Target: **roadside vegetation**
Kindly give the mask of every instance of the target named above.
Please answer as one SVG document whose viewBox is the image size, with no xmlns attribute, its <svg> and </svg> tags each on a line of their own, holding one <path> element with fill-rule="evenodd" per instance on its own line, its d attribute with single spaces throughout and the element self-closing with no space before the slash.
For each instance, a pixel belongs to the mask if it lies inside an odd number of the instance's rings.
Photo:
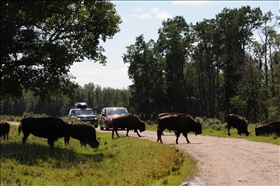
<svg viewBox="0 0 280 186">
<path fill-rule="evenodd" d="M 258 142 L 265 142 L 280 145 L 280 138 L 275 134 L 274 134 L 267 136 L 256 136 L 255 133 L 255 128 L 256 124 L 249 124 L 248 129 L 249 133 L 250 131 L 250 136 L 242 135 L 241 136 L 237 134 L 237 129 L 233 128 L 230 129 L 231 136 L 228 136 L 227 126 L 226 122 L 223 122 L 217 119 L 196 117 L 196 121 L 197 119 L 202 124 L 202 128 L 203 130 L 201 135 L 212 136 L 220 137 L 233 138 L 242 138 Z M 149 121 L 146 130 L 155 131 L 157 131 L 157 124 L 151 121 Z"/>
<path fill-rule="evenodd" d="M 249 123 L 248 130 L 250 133 L 249 137 L 244 135 L 240 136 L 237 133 L 237 129 L 233 128 L 230 129 L 231 136 L 228 136 L 227 130 L 227 126 L 226 122 L 223 122 L 217 119 L 196 117 L 198 118 L 196 118 L 202 125 L 202 135 L 211 136 L 223 137 L 228 138 L 226 137 L 242 138 L 258 142 L 263 142 L 270 143 L 278 145 L 280 145 L 280 138 L 275 134 L 274 134 L 267 136 L 256 136 L 255 133 L 255 128 L 256 124 Z M 43 114 L 39 114 L 25 113 L 25 115 L 23 116 L 14 116 L 8 115 L 0 116 L 0 120 L 5 119 L 3 120 L 18 122 L 25 117 L 45 117 L 47 116 Z M 157 131 L 157 124 L 155 121 L 147 120 L 149 121 L 145 121 L 146 125 L 146 130 L 153 131 Z M 69 123 L 73 121 L 73 122 L 78 121 L 74 119 L 66 116 L 60 118 L 64 120 L 64 121 L 69 122 Z M 98 117 L 99 119 L 99 114 Z"/>
<path fill-rule="evenodd" d="M 179 185 L 195 171 L 195 161 L 187 158 L 185 154 L 179 150 L 168 145 L 157 143 L 147 140 L 141 140 L 129 137 L 123 137 L 112 141 L 111 134 L 103 133 L 96 133 L 100 141 L 100 145 L 98 149 L 93 149 L 88 146 L 81 147 L 79 141 L 74 139 L 70 139 L 70 146 L 65 146 L 63 139 L 59 139 L 55 144 L 53 150 L 50 149 L 46 139 L 37 137 L 30 135 L 27 140 L 25 148 L 21 146 L 22 133 L 19 137 L 17 130 L 17 126 L 11 125 L 11 130 L 9 136 L 9 141 L 1 141 L 1 185 L 70 185 L 151 185 Z"/>
<path fill-rule="evenodd" d="M 267 136 L 256 136 L 255 133 L 255 128 L 256 124 L 249 123 L 248 130 L 250 133 L 249 137 L 244 135 L 240 136 L 237 133 L 237 129 L 233 128 L 230 129 L 231 133 L 231 136 L 228 136 L 227 130 L 227 126 L 226 122 L 222 122 L 221 120 L 210 118 L 206 118 L 198 117 L 195 119 L 199 120 L 202 125 L 202 129 L 203 129 L 202 135 L 221 137 L 227 137 L 242 138 L 258 142 L 265 142 L 280 145 L 280 138 L 275 134 L 274 134 Z M 31 116 L 34 117 L 46 117 L 46 115 L 39 114 L 25 113 L 25 115 L 23 116 L 12 116 L 10 115 L 0 116 L 0 120 L 5 119 L 3 120 L 19 122 L 22 118 Z M 157 124 L 155 121 L 147 120 L 149 121 L 145 121 L 146 125 L 146 130 L 153 131 L 157 131 Z M 64 120 L 64 121 L 69 122 L 81 122 L 77 120 L 66 116 L 60 118 Z"/>
</svg>

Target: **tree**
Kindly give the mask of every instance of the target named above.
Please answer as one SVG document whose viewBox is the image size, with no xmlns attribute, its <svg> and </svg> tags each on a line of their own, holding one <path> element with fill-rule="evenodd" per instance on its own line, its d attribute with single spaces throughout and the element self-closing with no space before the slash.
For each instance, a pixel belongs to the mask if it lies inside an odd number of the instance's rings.
<svg viewBox="0 0 280 186">
<path fill-rule="evenodd" d="M 133 80 L 133 85 L 130 86 L 129 89 L 131 91 L 130 104 L 138 113 L 141 113 L 141 118 L 150 118 L 152 114 L 154 116 L 158 108 L 158 99 L 156 99 L 156 94 L 160 88 L 158 83 L 161 79 L 160 76 L 158 80 L 158 72 L 161 72 L 162 70 L 158 64 L 154 54 L 155 54 L 154 49 L 155 42 L 152 40 L 146 43 L 143 35 L 139 35 L 141 36 L 136 37 L 136 43 L 127 47 L 127 53 L 123 55 L 123 59 L 124 63 L 129 63 L 130 65 L 128 71 L 129 78 Z"/>
<path fill-rule="evenodd" d="M 73 98 L 75 95 L 73 90 L 78 86 L 71 81 L 74 77 L 68 73 L 71 66 L 74 62 L 82 62 L 85 58 L 102 64 L 106 63 L 106 56 L 103 55 L 104 49 L 100 44 L 100 40 L 105 41 L 112 38 L 120 30 L 118 26 L 121 22 L 121 18 L 117 13 L 113 4 L 105 0 L 83 1 L 57 1 L 1 1 L 1 65 L 0 69 L 1 85 L 1 98 L 19 98 L 22 94 L 22 89 L 31 90 L 42 98 L 49 98 L 53 95 L 66 95 Z"/>
<path fill-rule="evenodd" d="M 224 54 L 223 64 L 222 68 L 224 73 L 224 94 L 224 104 L 226 113 L 233 112 L 237 112 L 232 109 L 232 105 L 230 105 L 230 98 L 236 95 L 237 87 L 242 78 L 242 69 L 245 64 L 245 45 L 252 39 L 250 38 L 253 34 L 252 31 L 258 28 L 261 24 L 261 19 L 262 13 L 260 8 L 251 9 L 250 6 L 243 6 L 239 9 L 229 9 L 225 8 L 220 14 L 216 15 L 216 19 L 219 29 L 220 37 L 222 41 L 222 45 Z"/>
<path fill-rule="evenodd" d="M 194 53 L 193 59 L 196 63 L 197 72 L 199 73 L 198 80 L 198 92 L 199 92 L 198 96 L 200 108 L 201 113 L 200 114 L 207 117 L 215 117 L 216 107 L 214 107 L 215 103 L 215 96 L 218 95 L 216 91 L 219 89 L 215 86 L 216 78 L 219 77 L 219 73 L 216 73 L 217 64 L 216 59 L 217 61 L 216 54 L 214 49 L 216 42 L 214 42 L 214 35 L 216 31 L 215 28 L 215 20 L 213 19 L 211 20 L 206 20 L 199 22 L 193 27 L 196 32 L 197 46 Z"/>
<path fill-rule="evenodd" d="M 189 48 L 192 39 L 190 35 L 190 29 L 189 25 L 185 21 L 185 19 L 181 16 L 177 16 L 172 19 L 167 19 L 167 21 L 163 21 L 162 26 L 158 31 L 159 35 L 158 42 L 157 40 L 158 45 L 158 49 L 161 54 L 165 59 L 165 66 L 166 64 L 165 74 L 166 88 L 168 107 L 169 105 L 168 111 L 174 111 L 185 112 L 186 104 L 185 100 L 186 96 L 184 67 L 186 63 L 188 55 L 188 51 L 185 49 Z"/>
</svg>

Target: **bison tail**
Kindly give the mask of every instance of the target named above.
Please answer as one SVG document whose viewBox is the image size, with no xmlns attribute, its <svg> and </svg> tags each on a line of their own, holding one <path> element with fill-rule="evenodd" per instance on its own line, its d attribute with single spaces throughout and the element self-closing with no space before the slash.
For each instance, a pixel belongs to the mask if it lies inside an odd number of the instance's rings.
<svg viewBox="0 0 280 186">
<path fill-rule="evenodd" d="M 18 129 L 18 135 L 20 135 L 22 128 L 22 122 L 20 122 Z"/>
</svg>

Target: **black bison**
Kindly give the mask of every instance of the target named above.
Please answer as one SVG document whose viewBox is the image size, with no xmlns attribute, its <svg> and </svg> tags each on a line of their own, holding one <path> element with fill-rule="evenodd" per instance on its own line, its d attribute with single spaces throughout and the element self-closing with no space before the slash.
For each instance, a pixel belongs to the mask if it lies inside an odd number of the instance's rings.
<svg viewBox="0 0 280 186">
<path fill-rule="evenodd" d="M 86 144 L 93 148 L 97 148 L 99 147 L 99 143 L 97 139 L 96 138 L 96 132 L 95 128 L 91 125 L 87 124 L 71 124 L 71 126 L 67 131 L 64 139 L 65 145 L 69 145 L 69 143 L 70 137 L 71 137 L 80 141 L 80 143 L 82 146 L 86 146 Z"/>
<path fill-rule="evenodd" d="M 4 140 L 6 139 L 8 142 L 8 136 L 10 129 L 10 124 L 4 120 L 2 120 L 0 124 L 0 137 L 4 136 L 3 137 L 3 141 Z"/>
<path fill-rule="evenodd" d="M 22 131 L 24 135 L 22 139 L 22 144 L 25 145 L 27 139 L 30 134 L 34 134 L 32 135 L 39 137 L 46 138 L 48 139 L 48 143 L 52 149 L 54 145 L 54 142 L 58 140 L 58 138 L 63 137 L 64 137 L 67 131 L 70 127 L 71 125 L 65 122 L 61 119 L 53 117 L 48 117 L 44 118 L 28 118 L 22 119 L 19 125 L 18 132 L 19 135 Z"/>
<path fill-rule="evenodd" d="M 201 134 L 202 132 L 202 128 L 201 124 L 197 121 L 195 121 L 193 117 L 189 115 L 171 114 L 172 115 L 161 116 L 163 117 L 158 118 L 158 127 L 157 134 L 158 138 L 157 141 L 159 141 L 162 143 L 161 135 L 164 130 L 166 129 L 175 131 L 176 139 L 176 144 L 178 144 L 178 139 L 181 133 L 184 135 L 188 143 L 190 143 L 189 139 L 188 141 L 187 133 L 189 132 L 193 132 L 196 134 L 194 135 Z"/>
<path fill-rule="evenodd" d="M 117 133 L 118 128 L 126 128 L 127 131 L 126 136 L 128 136 L 129 129 L 130 130 L 134 130 L 134 132 L 136 132 L 139 137 L 141 137 L 139 133 L 138 134 L 138 129 L 141 132 L 145 131 L 145 124 L 144 122 L 140 120 L 138 116 L 134 114 L 130 114 L 128 115 L 124 115 L 116 118 L 111 122 L 113 122 L 112 139 L 114 139 L 114 133 L 115 131 L 117 135 L 119 138 L 118 131 Z"/>
<path fill-rule="evenodd" d="M 176 112 L 166 112 L 158 114 L 158 116 L 157 120 L 158 120 L 162 117 L 164 117 L 168 115 L 175 115 L 179 116 L 183 116 L 187 115 L 182 113 Z M 169 132 L 171 132 L 170 129 Z M 164 133 L 161 134 L 164 135 Z M 175 134 L 176 136 L 176 133 Z"/>
<path fill-rule="evenodd" d="M 274 133 L 278 136 L 280 136 L 280 121 L 275 121 L 271 122 L 258 126 L 255 127 L 255 132 L 256 136 L 265 135 L 270 135 Z"/>
<path fill-rule="evenodd" d="M 238 115 L 234 114 L 228 114 L 226 117 L 227 126 L 228 132 L 229 137 L 230 135 L 230 129 L 231 127 L 236 128 L 239 135 L 244 134 L 247 136 L 250 134 L 247 129 L 248 123 L 248 121 L 244 118 Z"/>
</svg>

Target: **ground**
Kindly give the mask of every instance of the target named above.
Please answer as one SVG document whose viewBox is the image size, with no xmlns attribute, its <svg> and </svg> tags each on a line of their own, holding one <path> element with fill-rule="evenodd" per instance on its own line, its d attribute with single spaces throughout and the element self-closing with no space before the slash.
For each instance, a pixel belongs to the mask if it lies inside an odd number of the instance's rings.
<svg viewBox="0 0 280 186">
<path fill-rule="evenodd" d="M 175 142 L 176 136 L 172 133 L 164 132 L 165 136 L 162 136 L 163 143 L 168 144 L 180 149 L 197 161 L 198 169 L 193 176 L 181 184 L 181 186 L 259 186 L 280 186 L 280 146 L 272 144 L 259 142 L 255 142 L 244 139 L 239 139 L 231 137 L 227 138 L 223 138 L 198 135 L 197 136 L 189 134 L 190 145 L 188 144 L 183 136 L 180 136 L 178 146 Z M 143 136 L 139 139 L 148 139 L 153 141 L 157 140 L 156 132 L 146 131 L 139 133 Z M 130 131 L 128 136 L 138 137 L 136 133 Z M 121 134 L 125 135 L 127 131 L 117 131 Z M 101 131 L 97 128 L 96 130 L 100 132 L 112 132 L 110 131 Z M 14 125 L 19 123 L 10 123 Z"/>
<path fill-rule="evenodd" d="M 196 160 L 197 160 L 198 169 L 190 180 L 187 180 L 180 186 L 241 186 L 245 185 L 275 186 L 280 186 L 280 146 L 272 144 L 259 142 L 255 142 L 244 139 L 239 139 L 231 137 L 229 138 L 223 138 L 198 135 L 189 135 L 190 144 L 188 144 L 183 136 L 180 136 L 178 146 L 175 142 L 176 136 L 172 133 L 164 132 L 165 136 L 162 136 L 163 143 L 171 145 L 182 150 Z M 154 141 L 157 139 L 156 132 L 145 131 L 140 134 L 143 136 L 139 139 L 148 139 Z M 137 135 L 131 130 L 128 135 L 130 136 L 137 137 Z M 125 134 L 125 131 L 119 131 L 120 134 Z"/>
</svg>

